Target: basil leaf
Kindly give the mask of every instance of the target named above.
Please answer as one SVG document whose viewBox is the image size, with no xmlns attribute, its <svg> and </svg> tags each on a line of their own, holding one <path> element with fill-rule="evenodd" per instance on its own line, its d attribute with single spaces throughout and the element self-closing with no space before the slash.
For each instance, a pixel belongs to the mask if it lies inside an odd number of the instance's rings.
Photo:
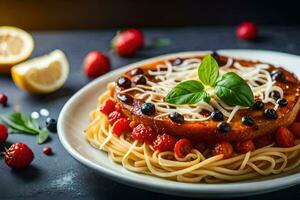
<svg viewBox="0 0 300 200">
<path fill-rule="evenodd" d="M 204 91 L 204 87 L 199 81 L 193 80 L 189 80 L 184 82 L 183 82 L 174 87 L 167 95 L 166 98 L 166 102 L 174 104 L 194 104 L 202 100 L 208 100 L 209 94 Z"/>
<path fill-rule="evenodd" d="M 7 127 L 8 129 L 8 133 L 18 133 L 19 131 L 19 130 L 9 126 Z"/>
<path fill-rule="evenodd" d="M 216 82 L 219 75 L 218 63 L 217 62 L 211 55 L 207 55 L 209 56 L 205 56 L 200 65 L 198 69 L 198 75 L 201 82 L 205 85 L 214 86 Z"/>
<path fill-rule="evenodd" d="M 224 74 L 218 82 L 215 88 L 216 95 L 223 101 L 227 104 L 230 105 L 238 105 L 248 107 L 252 106 L 254 103 L 254 96 L 252 91 L 248 84 L 239 76 L 236 74 L 232 72 L 227 72 L 229 73 Z"/>
<path fill-rule="evenodd" d="M 39 126 L 36 120 L 34 120 L 31 116 L 23 115 L 25 114 L 21 115 L 21 117 L 25 125 L 26 126 L 31 129 L 35 130 L 39 130 Z"/>
<path fill-rule="evenodd" d="M 23 121 L 21 120 L 20 120 L 19 116 L 10 115 L 8 116 L 1 116 L 1 120 L 9 127 L 15 132 L 18 132 L 16 131 L 17 129 L 19 133 L 20 132 L 24 132 L 28 134 L 37 134 L 37 132 L 36 131 L 26 127 Z"/>
<path fill-rule="evenodd" d="M 48 131 L 46 130 L 41 130 L 36 120 L 35 120 L 30 116 L 18 112 L 14 112 L 7 115 L 0 116 L 1 120 L 8 126 L 8 129 L 10 133 L 23 133 L 28 134 L 37 135 L 37 142 L 40 144 L 46 141 L 48 137 Z"/>
<path fill-rule="evenodd" d="M 203 96 L 203 100 L 208 103 L 209 103 L 211 99 L 210 94 L 204 91 Z"/>
<path fill-rule="evenodd" d="M 40 130 L 40 131 L 37 137 L 37 143 L 40 144 L 44 143 L 48 138 L 48 134 L 49 135 L 47 130 Z"/>
</svg>

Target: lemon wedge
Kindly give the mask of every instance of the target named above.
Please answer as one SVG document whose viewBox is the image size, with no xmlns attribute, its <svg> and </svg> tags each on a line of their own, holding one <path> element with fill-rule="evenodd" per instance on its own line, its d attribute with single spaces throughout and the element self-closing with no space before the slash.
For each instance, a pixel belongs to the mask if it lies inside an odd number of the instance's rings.
<svg viewBox="0 0 300 200">
<path fill-rule="evenodd" d="M 63 86 L 63 85 L 67 79 L 69 72 L 69 64 L 65 55 L 61 50 L 55 50 L 47 55 L 46 55 L 29 60 L 20 64 L 16 65 L 11 69 L 12 77 L 16 85 L 20 88 L 30 93 L 39 94 L 44 94 L 52 92 L 58 89 Z"/>
<path fill-rule="evenodd" d="M 25 60 L 31 55 L 34 47 L 34 42 L 32 37 L 30 34 L 23 30 L 15 27 L 4 26 L 0 26 L 0 72 L 7 73 L 9 73 L 12 66 Z"/>
</svg>

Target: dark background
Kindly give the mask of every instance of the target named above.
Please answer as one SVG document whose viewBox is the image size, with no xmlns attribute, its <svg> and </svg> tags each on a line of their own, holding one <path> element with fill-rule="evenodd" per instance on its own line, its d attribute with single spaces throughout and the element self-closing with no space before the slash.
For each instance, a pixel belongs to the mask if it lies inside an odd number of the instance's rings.
<svg viewBox="0 0 300 200">
<path fill-rule="evenodd" d="M 70 63 L 71 73 L 63 88 L 53 93 L 42 96 L 30 95 L 18 89 L 9 76 L 0 75 L 0 92 L 7 93 L 9 100 L 9 107 L 0 107 L 0 114 L 11 112 L 16 109 L 28 114 L 34 111 L 38 111 L 42 108 L 46 108 L 51 112 L 50 116 L 56 119 L 65 103 L 70 99 L 72 95 L 91 81 L 84 74 L 82 68 L 83 59 L 88 52 L 95 49 L 105 52 L 109 57 L 112 63 L 112 70 L 144 59 L 170 53 L 185 51 L 228 49 L 264 49 L 300 55 L 300 27 L 293 27 L 268 25 L 268 26 L 259 26 L 260 35 L 265 36 L 261 40 L 251 42 L 238 40 L 235 35 L 235 26 L 216 26 L 160 28 L 148 28 L 142 29 L 147 38 L 160 37 L 171 39 L 171 45 L 155 49 L 144 49 L 132 58 L 122 58 L 109 50 L 110 40 L 115 35 L 115 30 L 104 30 L 40 31 L 30 31 L 35 41 L 35 47 L 32 57 L 42 55 L 58 48 L 64 51 Z M 27 144 L 35 154 L 35 158 L 30 166 L 23 171 L 17 172 L 9 169 L 0 156 L 0 200 L 75 200 L 79 199 L 104 200 L 183 200 L 188 199 L 177 196 L 171 196 L 142 190 L 127 186 L 105 178 L 95 171 L 83 165 L 74 159 L 62 146 L 56 133 L 50 133 L 51 139 L 45 144 L 37 145 L 34 136 L 21 134 L 9 134 L 8 145 L 20 141 Z M 233 200 L 300 200 L 300 185 L 290 188 L 262 195 L 237 198 Z M 42 153 L 42 148 L 46 146 L 52 147 L 54 154 L 48 157 Z M 45 118 L 40 118 L 41 127 L 45 125 Z"/>
<path fill-rule="evenodd" d="M 262 0 L 161 0 L 62 0 L 0 0 L 0 25 L 11 25 L 27 29 L 83 29 L 134 27 L 152 27 L 181 26 L 214 25 L 235 25 L 245 20 L 251 20 L 263 25 L 269 24 L 284 25 L 296 25 L 300 24 L 300 12 L 299 1 L 287 0 L 282 1 Z"/>
</svg>

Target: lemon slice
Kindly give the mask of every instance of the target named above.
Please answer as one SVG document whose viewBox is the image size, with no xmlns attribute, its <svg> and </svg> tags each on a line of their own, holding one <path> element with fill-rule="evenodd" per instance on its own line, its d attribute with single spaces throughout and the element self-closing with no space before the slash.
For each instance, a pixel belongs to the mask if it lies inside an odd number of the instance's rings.
<svg viewBox="0 0 300 200">
<path fill-rule="evenodd" d="M 20 64 L 16 65 L 11 69 L 12 77 L 16 85 L 20 88 L 30 93 L 42 94 L 49 93 L 55 91 L 60 88 L 64 84 L 67 79 L 69 72 L 69 64 L 65 55 L 61 50 L 55 50 L 47 55 L 46 55 L 29 60 Z"/>
<path fill-rule="evenodd" d="M 4 26 L 0 26 L 0 72 L 4 72 L 8 73 L 10 70 L 12 66 L 25 60 L 30 56 L 33 50 L 34 46 L 34 42 L 32 36 L 28 33 L 23 30 L 20 29 L 15 27 Z"/>
</svg>

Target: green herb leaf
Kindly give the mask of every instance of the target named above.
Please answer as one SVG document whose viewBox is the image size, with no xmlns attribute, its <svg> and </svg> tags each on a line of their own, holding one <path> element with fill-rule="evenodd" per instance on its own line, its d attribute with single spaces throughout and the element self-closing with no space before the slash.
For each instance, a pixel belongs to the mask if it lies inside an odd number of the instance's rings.
<svg viewBox="0 0 300 200">
<path fill-rule="evenodd" d="M 179 84 L 175 87 L 167 94 L 166 98 L 166 102 L 174 104 L 194 104 L 202 100 L 210 101 L 210 97 L 209 94 L 204 91 L 204 87 L 199 81 L 193 80 L 189 80 Z"/>
<path fill-rule="evenodd" d="M 209 103 L 211 99 L 210 94 L 205 91 L 204 90 L 203 96 L 203 100 L 208 103 Z"/>
<path fill-rule="evenodd" d="M 236 74 L 232 72 L 227 72 L 229 73 L 224 74 L 221 78 L 217 83 L 215 87 L 215 91 L 217 96 L 228 105 L 238 105 L 248 107 L 252 106 L 254 103 L 254 96 L 252 91 L 248 84 L 239 76 Z"/>
<path fill-rule="evenodd" d="M 28 134 L 35 134 L 38 133 L 34 130 L 31 130 L 33 129 L 27 127 L 23 120 L 22 114 L 20 113 L 12 113 L 9 115 L 5 116 L 1 116 L 1 120 L 14 132 L 24 132 Z"/>
<path fill-rule="evenodd" d="M 8 126 L 7 129 L 8 127 L 8 133 L 18 133 L 20 131 L 12 127 Z"/>
<path fill-rule="evenodd" d="M 204 85 L 213 86 L 214 86 L 218 78 L 219 74 L 218 64 L 216 60 L 210 55 L 206 56 L 205 56 L 200 65 L 198 69 L 198 75 L 200 80 Z"/>
<path fill-rule="evenodd" d="M 35 120 L 30 116 L 26 116 L 28 115 L 21 114 L 21 117 L 24 122 L 25 125 L 29 128 L 35 130 L 39 130 L 39 126 L 36 120 Z"/>
<path fill-rule="evenodd" d="M 28 134 L 37 135 L 37 142 L 40 144 L 46 141 L 48 137 L 48 131 L 46 130 L 41 130 L 36 120 L 35 120 L 29 116 L 19 112 L 14 112 L 7 115 L 3 115 L 0 117 L 3 122 L 8 126 L 8 129 L 10 133 L 23 133 Z"/>
<path fill-rule="evenodd" d="M 48 138 L 48 131 L 46 130 L 40 130 L 40 131 L 37 137 L 37 143 L 40 144 L 44 143 Z"/>
</svg>

